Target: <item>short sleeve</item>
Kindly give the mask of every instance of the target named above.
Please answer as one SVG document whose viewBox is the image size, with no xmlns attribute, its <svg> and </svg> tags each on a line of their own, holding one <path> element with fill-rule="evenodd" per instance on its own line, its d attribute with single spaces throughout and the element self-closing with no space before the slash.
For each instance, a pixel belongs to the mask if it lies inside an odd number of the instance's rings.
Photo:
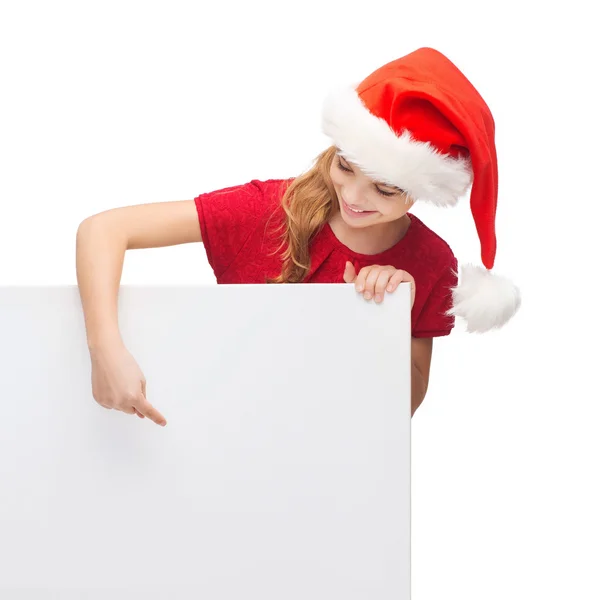
<svg viewBox="0 0 600 600">
<path fill-rule="evenodd" d="M 451 261 L 443 270 L 439 278 L 434 285 L 430 294 L 426 300 L 414 328 L 412 335 L 414 337 L 436 337 L 445 336 L 450 334 L 455 324 L 455 316 L 445 314 L 452 306 L 452 288 L 456 287 L 458 280 L 457 274 L 458 270 L 457 260 L 454 256 Z"/>
<path fill-rule="evenodd" d="M 267 208 L 261 182 L 254 180 L 245 184 L 233 186 L 201 194 L 194 199 L 198 215 L 202 239 L 208 260 L 216 276 L 220 277 L 229 267 L 254 231 Z"/>
</svg>

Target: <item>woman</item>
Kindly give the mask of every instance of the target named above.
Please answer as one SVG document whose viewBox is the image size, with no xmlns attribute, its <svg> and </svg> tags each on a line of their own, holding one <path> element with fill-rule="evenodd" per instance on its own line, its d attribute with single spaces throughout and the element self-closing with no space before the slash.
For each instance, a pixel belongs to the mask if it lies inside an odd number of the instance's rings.
<svg viewBox="0 0 600 600">
<path fill-rule="evenodd" d="M 455 65 L 438 51 L 424 47 L 377 69 L 358 85 L 332 91 L 323 108 L 323 129 L 334 144 L 318 156 L 311 170 L 293 179 L 258 181 L 204 193 L 191 200 L 121 207 L 84 219 L 77 232 L 77 273 L 92 363 L 93 396 L 99 404 L 166 425 L 166 419 L 147 401 L 144 375 L 122 342 L 117 323 L 117 294 L 126 250 L 202 242 L 218 283 L 352 283 L 367 301 L 380 302 L 403 281 L 411 283 L 412 367 L 412 415 L 424 399 L 429 379 L 433 338 L 451 333 L 456 315 L 465 319 L 468 332 L 484 332 L 504 325 L 517 311 L 521 303 L 519 291 L 509 280 L 491 274 L 496 248 L 494 223 L 497 199 L 497 172 L 493 117 L 481 96 Z M 470 205 L 481 244 L 483 267 L 465 266 L 458 285 L 458 263 L 449 245 L 409 211 L 417 200 L 452 207 L 471 186 Z"/>
</svg>

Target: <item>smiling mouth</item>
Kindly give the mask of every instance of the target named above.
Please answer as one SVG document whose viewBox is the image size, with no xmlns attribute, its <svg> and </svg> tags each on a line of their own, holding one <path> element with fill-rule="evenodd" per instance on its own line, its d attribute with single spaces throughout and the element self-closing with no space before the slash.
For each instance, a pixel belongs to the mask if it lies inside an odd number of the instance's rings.
<svg viewBox="0 0 600 600">
<path fill-rule="evenodd" d="M 366 215 L 374 213 L 378 211 L 371 211 L 356 209 L 347 204 L 345 200 L 342 197 L 342 202 L 345 209 L 350 212 L 355 214 L 362 215 Z"/>
</svg>

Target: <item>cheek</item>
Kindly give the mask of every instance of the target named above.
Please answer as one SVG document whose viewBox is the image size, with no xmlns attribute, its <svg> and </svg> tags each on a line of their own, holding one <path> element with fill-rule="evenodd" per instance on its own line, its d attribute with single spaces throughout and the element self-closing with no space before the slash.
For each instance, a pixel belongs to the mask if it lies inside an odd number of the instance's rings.
<svg viewBox="0 0 600 600">
<path fill-rule="evenodd" d="M 388 202 L 377 202 L 377 208 L 383 216 L 392 219 L 398 218 L 403 216 L 406 212 L 408 208 L 408 205 L 405 206 L 403 199 L 399 200 L 391 200 Z"/>
<path fill-rule="evenodd" d="M 389 202 L 382 201 L 378 199 L 375 205 L 376 210 L 378 210 L 383 216 L 388 217 L 393 217 L 396 213 L 396 208 L 394 204 Z"/>
</svg>

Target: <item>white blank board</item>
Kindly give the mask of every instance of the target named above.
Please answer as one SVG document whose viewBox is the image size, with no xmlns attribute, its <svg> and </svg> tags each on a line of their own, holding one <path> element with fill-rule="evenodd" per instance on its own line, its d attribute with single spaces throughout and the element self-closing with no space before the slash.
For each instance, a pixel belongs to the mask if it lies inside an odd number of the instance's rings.
<svg viewBox="0 0 600 600">
<path fill-rule="evenodd" d="M 91 367 L 77 286 L 0 287 L 0 597 L 5 600 L 193 599 L 218 600 L 401 600 L 410 598 L 410 289 L 405 283 L 379 305 L 364 300 L 347 284 L 296 285 L 121 286 L 118 315 L 124 341 L 146 375 L 148 399 L 167 417 L 167 427 L 97 405 L 91 394 Z"/>
</svg>

